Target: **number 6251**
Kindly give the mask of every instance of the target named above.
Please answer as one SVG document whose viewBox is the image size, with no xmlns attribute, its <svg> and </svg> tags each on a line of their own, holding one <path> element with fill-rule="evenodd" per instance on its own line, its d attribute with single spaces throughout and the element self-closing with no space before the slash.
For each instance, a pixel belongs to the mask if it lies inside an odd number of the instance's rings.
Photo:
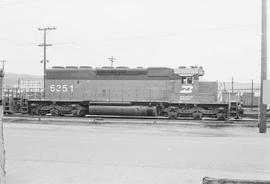
<svg viewBox="0 0 270 184">
<path fill-rule="evenodd" d="M 51 85 L 50 86 L 50 91 L 53 92 L 69 92 L 67 91 L 73 92 L 73 85 L 67 85 L 55 84 L 57 85 L 53 84 Z"/>
</svg>

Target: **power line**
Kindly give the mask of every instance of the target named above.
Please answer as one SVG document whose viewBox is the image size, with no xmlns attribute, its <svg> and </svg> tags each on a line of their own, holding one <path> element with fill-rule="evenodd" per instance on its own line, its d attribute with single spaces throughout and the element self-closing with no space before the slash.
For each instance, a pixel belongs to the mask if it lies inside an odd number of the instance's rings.
<svg viewBox="0 0 270 184">
<path fill-rule="evenodd" d="M 134 40 L 153 39 L 157 38 L 176 37 L 188 34 L 208 32 L 214 31 L 218 31 L 243 28 L 253 26 L 255 27 L 257 25 L 237 25 L 239 26 L 234 26 L 220 27 L 197 30 L 192 31 L 180 32 L 170 33 L 166 34 L 148 35 L 131 36 L 127 37 L 122 37 L 105 39 L 87 40 L 82 41 L 82 40 L 77 41 L 59 42 L 55 42 L 54 45 L 80 45 L 87 44 L 95 42 L 106 42 L 119 41 Z M 0 46 L 4 45 L 5 46 L 33 46 L 37 44 L 37 43 L 20 40 L 11 40 L 7 38 L 0 38 L 0 40 L 5 40 L 9 42 L 20 42 L 18 43 L 5 43 L 1 42 L 0 45 Z M 0 5 L 1 7 L 1 3 Z"/>
<path fill-rule="evenodd" d="M 43 1 L 41 0 L 29 0 L 27 1 L 22 1 L 12 2 L 4 3 L 0 3 L 0 6 L 8 6 L 15 5 L 26 4 L 35 2 L 39 1 Z"/>
<path fill-rule="evenodd" d="M 88 44 L 94 42 L 103 42 L 118 41 L 133 40 L 152 39 L 158 38 L 175 37 L 180 36 L 188 34 L 199 33 L 215 31 L 218 31 L 227 30 L 251 27 L 251 26 L 253 27 L 257 26 L 255 24 L 253 25 L 249 24 L 251 25 L 240 25 L 234 26 L 220 27 L 203 29 L 193 30 L 194 31 L 179 32 L 164 34 L 150 35 L 132 36 L 126 37 L 122 37 L 106 39 L 89 40 L 79 41 L 61 42 L 56 42 L 55 44 L 59 45 L 70 44 Z"/>
</svg>

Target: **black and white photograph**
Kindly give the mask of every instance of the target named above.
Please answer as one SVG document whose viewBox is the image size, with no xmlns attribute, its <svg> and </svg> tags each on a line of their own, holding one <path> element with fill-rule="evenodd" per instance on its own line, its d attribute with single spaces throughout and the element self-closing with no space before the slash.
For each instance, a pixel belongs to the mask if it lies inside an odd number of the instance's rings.
<svg viewBox="0 0 270 184">
<path fill-rule="evenodd" d="M 270 2 L 265 0 L 23 0 L 0 0 L 0 155 L 0 184 L 270 184 L 270 79 L 269 48 Z"/>
</svg>

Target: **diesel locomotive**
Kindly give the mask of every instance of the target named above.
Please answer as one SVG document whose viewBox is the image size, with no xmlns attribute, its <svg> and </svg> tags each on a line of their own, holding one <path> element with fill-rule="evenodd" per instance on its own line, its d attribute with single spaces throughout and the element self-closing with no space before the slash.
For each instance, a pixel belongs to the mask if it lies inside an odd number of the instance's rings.
<svg viewBox="0 0 270 184">
<path fill-rule="evenodd" d="M 64 67 L 60 66 L 55 66 L 46 70 L 45 93 L 45 99 L 36 100 L 29 99 L 24 101 L 24 112 L 35 115 L 43 114 L 80 116 L 91 115 L 113 115 L 136 116 L 164 116 L 175 119 L 179 117 L 191 117 L 195 119 L 200 119 L 204 117 L 211 117 L 219 119 L 225 119 L 231 116 L 238 118 L 240 114 L 240 107 L 238 103 L 226 102 L 222 102 L 220 98 L 220 92 L 218 89 L 218 82 L 212 82 L 200 81 L 200 78 L 204 75 L 204 71 L 202 67 L 193 66 L 189 67 L 179 67 L 174 69 L 163 67 L 151 67 L 147 68 L 139 67 L 135 68 L 121 67 L 108 67 L 94 68 L 87 66 L 68 66 Z"/>
</svg>

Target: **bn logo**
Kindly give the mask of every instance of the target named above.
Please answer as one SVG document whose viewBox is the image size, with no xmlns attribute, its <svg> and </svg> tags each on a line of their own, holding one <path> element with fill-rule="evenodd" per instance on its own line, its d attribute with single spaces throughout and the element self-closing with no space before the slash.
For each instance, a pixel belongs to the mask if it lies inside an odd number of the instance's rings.
<svg viewBox="0 0 270 184">
<path fill-rule="evenodd" d="M 188 94 L 192 93 L 193 86 L 191 86 L 183 85 L 181 91 L 180 89 L 180 93 L 184 94 Z"/>
</svg>

